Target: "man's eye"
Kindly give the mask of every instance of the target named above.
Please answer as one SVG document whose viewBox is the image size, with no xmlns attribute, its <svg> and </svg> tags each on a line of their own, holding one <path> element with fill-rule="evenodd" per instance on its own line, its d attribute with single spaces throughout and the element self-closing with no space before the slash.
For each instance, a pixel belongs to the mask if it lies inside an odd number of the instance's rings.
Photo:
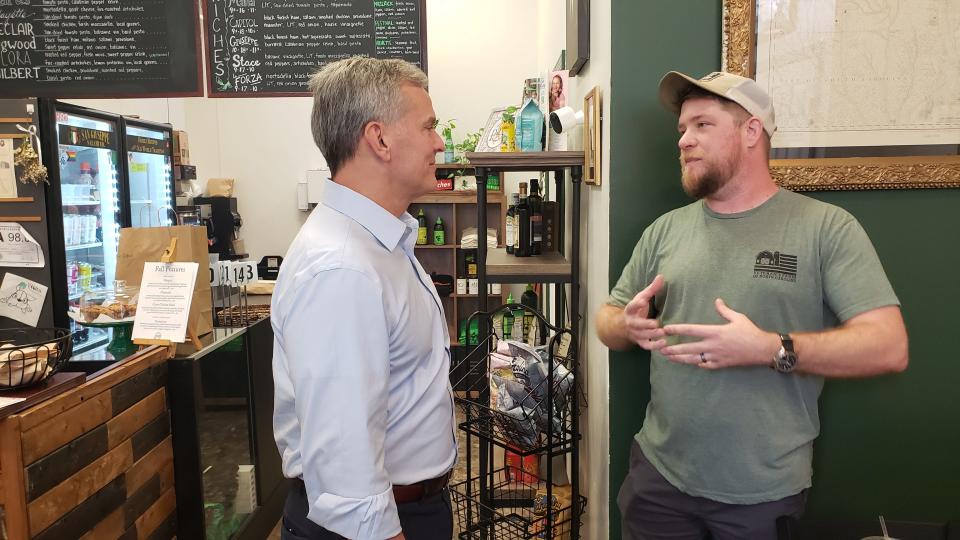
<svg viewBox="0 0 960 540">
<path fill-rule="evenodd" d="M 430 124 L 429 129 L 435 129 L 437 128 L 439 124 L 439 120 L 435 120 L 431 123 L 433 124 Z"/>
</svg>

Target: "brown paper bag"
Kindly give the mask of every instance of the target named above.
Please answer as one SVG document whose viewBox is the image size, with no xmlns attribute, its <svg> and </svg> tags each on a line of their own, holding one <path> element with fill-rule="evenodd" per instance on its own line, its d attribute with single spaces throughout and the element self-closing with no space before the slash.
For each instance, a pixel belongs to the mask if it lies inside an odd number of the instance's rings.
<svg viewBox="0 0 960 540">
<path fill-rule="evenodd" d="M 207 196 L 212 197 L 231 197 L 233 194 L 235 179 L 231 178 L 209 178 L 207 184 Z"/>
<path fill-rule="evenodd" d="M 171 226 L 173 227 L 121 228 L 117 261 L 116 280 L 126 280 L 128 284 L 140 286 L 145 262 L 158 262 L 173 238 L 177 238 L 177 246 L 172 262 L 197 262 L 199 267 L 189 314 L 188 328 L 198 336 L 208 333 L 212 330 L 212 311 L 210 287 L 207 272 L 209 264 L 207 236 L 205 227 L 197 226 Z"/>
</svg>

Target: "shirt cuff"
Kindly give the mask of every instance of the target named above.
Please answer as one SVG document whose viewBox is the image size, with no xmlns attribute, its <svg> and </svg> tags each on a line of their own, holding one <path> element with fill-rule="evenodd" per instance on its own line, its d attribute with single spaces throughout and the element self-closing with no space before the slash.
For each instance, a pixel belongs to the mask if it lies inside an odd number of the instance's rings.
<svg viewBox="0 0 960 540">
<path fill-rule="evenodd" d="M 400 534 L 402 530 L 391 486 L 384 492 L 361 499 L 337 496 L 329 493 L 321 493 L 315 500 L 311 500 L 307 518 L 328 530 L 349 539 L 363 539 L 384 540 Z"/>
</svg>

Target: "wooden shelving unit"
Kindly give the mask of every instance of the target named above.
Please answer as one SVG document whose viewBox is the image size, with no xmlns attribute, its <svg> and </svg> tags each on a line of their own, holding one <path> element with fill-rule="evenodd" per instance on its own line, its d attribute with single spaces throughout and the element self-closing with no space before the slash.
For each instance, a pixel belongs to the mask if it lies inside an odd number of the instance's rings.
<svg viewBox="0 0 960 540">
<path fill-rule="evenodd" d="M 416 246 L 415 251 L 417 257 L 426 272 L 450 275 L 456 279 L 458 275 L 466 276 L 466 269 L 462 267 L 462 255 L 464 251 L 461 241 L 463 230 L 469 227 L 477 227 L 477 191 L 439 191 L 419 197 L 407 210 L 415 218 L 420 208 L 424 210 L 428 226 L 428 241 L 432 242 L 434 225 L 438 216 L 443 220 L 447 243 L 437 246 L 431 243 Z M 450 339 L 453 346 L 459 346 L 459 323 L 479 308 L 479 295 L 457 294 L 454 286 L 454 293 L 442 298 Z M 497 229 L 498 246 L 503 247 L 506 213 L 508 203 L 503 191 L 486 191 L 486 227 Z M 466 170 L 465 174 L 471 174 L 474 169 L 458 164 L 437 165 L 437 176 L 443 178 L 450 171 Z"/>
</svg>

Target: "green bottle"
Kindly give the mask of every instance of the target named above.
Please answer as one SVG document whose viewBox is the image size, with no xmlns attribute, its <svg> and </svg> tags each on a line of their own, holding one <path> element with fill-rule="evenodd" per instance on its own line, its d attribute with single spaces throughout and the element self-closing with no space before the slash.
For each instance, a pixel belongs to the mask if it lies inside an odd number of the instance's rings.
<svg viewBox="0 0 960 540">
<path fill-rule="evenodd" d="M 511 339 L 514 322 L 514 315 L 510 309 L 505 309 L 502 321 L 502 331 L 503 339 Z M 507 300 L 507 304 L 513 303 L 513 299 L 512 294 L 508 294 Z"/>
<path fill-rule="evenodd" d="M 525 337 L 523 333 L 522 323 L 525 311 L 521 305 L 513 309 L 513 313 L 514 325 L 512 333 L 513 339 L 520 341 L 524 341 Z M 513 303 L 512 298 L 508 297 L 508 303 Z"/>
<path fill-rule="evenodd" d="M 417 219 L 418 221 L 418 234 L 416 242 L 417 245 L 427 245 L 427 223 L 425 215 L 423 209 L 421 208 L 418 213 Z"/>
<path fill-rule="evenodd" d="M 434 245 L 441 246 L 445 244 L 445 232 L 443 223 L 441 217 L 438 216 L 436 223 L 434 227 L 433 236 L 433 241 Z"/>
<path fill-rule="evenodd" d="M 539 304 L 537 295 L 532 284 L 528 284 L 526 289 L 521 298 L 521 304 L 535 310 L 539 310 Z M 524 339 L 528 340 L 531 335 L 531 327 L 538 321 L 531 310 L 524 310 L 524 314 L 522 323 L 523 329 Z M 537 343 L 538 343 L 544 338 L 545 326 L 538 325 Z"/>
</svg>

